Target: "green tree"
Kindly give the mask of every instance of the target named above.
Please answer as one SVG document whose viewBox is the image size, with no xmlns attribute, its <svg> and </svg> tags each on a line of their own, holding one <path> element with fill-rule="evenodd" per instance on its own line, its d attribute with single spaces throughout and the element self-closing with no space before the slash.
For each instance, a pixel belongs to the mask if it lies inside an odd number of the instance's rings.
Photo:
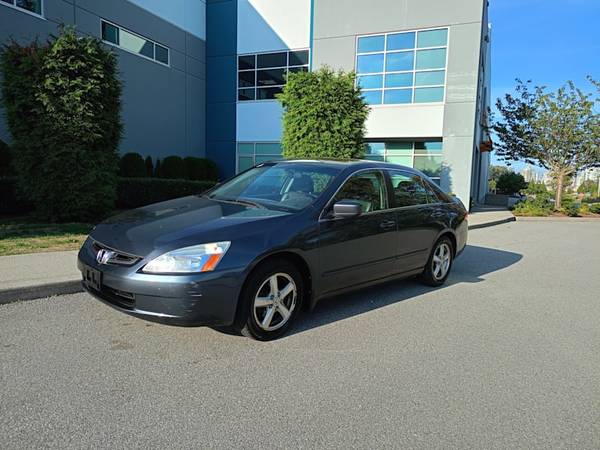
<svg viewBox="0 0 600 450">
<path fill-rule="evenodd" d="M 585 181 L 581 183 L 577 190 L 578 193 L 583 194 L 589 194 L 593 197 L 597 197 L 598 195 L 598 186 L 599 182 L 598 181 L 590 180 L 585 180 Z"/>
<path fill-rule="evenodd" d="M 493 180 L 497 182 L 500 176 L 506 173 L 512 172 L 511 169 L 506 166 L 501 166 L 491 165 L 489 168 L 488 176 L 489 180 Z"/>
<path fill-rule="evenodd" d="M 338 158 L 345 159 L 362 157 L 364 153 L 364 145 L 365 123 L 369 110 L 361 95 L 360 87 L 355 86 L 355 73 L 335 72 L 328 68 L 323 68 L 313 72 L 304 72 L 290 73 L 286 85 L 278 98 L 284 108 L 283 123 L 283 153 L 286 158 Z"/>
<path fill-rule="evenodd" d="M 497 136 L 496 154 L 502 160 L 508 162 L 520 160 L 548 169 L 551 175 L 556 181 L 555 207 L 560 210 L 566 178 L 586 168 L 600 165 L 600 133 L 599 116 L 594 109 L 595 101 L 590 94 L 586 94 L 570 82 L 555 92 L 549 92 L 543 87 L 530 88 L 530 82 L 524 83 L 518 79 L 514 95 L 507 93 L 503 99 L 497 99 L 496 106 L 501 117 L 493 123 L 492 127 Z"/>
<path fill-rule="evenodd" d="M 13 141 L 11 148 L 20 190 L 34 205 L 39 216 L 50 221 L 72 220 L 83 221 L 93 220 L 105 215 L 113 208 L 116 197 L 117 172 L 119 167 L 117 149 L 121 136 L 120 104 L 121 84 L 117 77 L 117 64 L 115 56 L 104 48 L 99 40 L 91 37 L 78 37 L 72 28 L 61 29 L 59 37 L 53 37 L 45 47 L 36 42 L 24 47 L 13 41 L 4 48 L 0 57 L 0 68 L 2 75 L 2 102 Z"/>
<path fill-rule="evenodd" d="M 508 172 L 501 175 L 498 179 L 496 187 L 499 193 L 503 194 L 510 195 L 517 193 L 527 188 L 528 184 L 522 175 L 512 172 Z"/>
</svg>

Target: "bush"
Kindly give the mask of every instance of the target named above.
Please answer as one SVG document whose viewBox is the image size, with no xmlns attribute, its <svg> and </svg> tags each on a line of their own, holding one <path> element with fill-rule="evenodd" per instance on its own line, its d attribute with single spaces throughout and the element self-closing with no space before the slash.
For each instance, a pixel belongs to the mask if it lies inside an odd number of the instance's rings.
<svg viewBox="0 0 600 450">
<path fill-rule="evenodd" d="M 599 195 L 598 190 L 598 181 L 596 180 L 586 180 L 582 183 L 581 183 L 577 190 L 578 193 L 582 194 L 586 194 L 592 197 L 596 197 Z"/>
<path fill-rule="evenodd" d="M 528 188 L 528 184 L 522 175 L 512 172 L 508 172 L 499 176 L 497 183 L 497 189 L 498 193 L 508 195 L 512 195 L 518 193 L 522 190 Z"/>
<path fill-rule="evenodd" d="M 282 145 L 284 149 L 283 153 L 286 158 L 351 158 L 362 157 L 364 150 L 365 123 L 369 110 L 361 95 L 360 88 L 355 86 L 355 73 L 336 73 L 326 67 L 315 71 L 290 73 L 282 94 L 277 95 L 284 108 Z"/>
<path fill-rule="evenodd" d="M 573 198 L 565 196 L 562 201 L 561 212 L 570 217 L 578 217 L 580 212 L 580 204 L 576 203 Z"/>
<path fill-rule="evenodd" d="M 582 203 L 580 207 L 580 209 L 579 213 L 582 215 L 588 215 L 591 213 L 590 209 L 590 205 L 586 203 Z"/>
<path fill-rule="evenodd" d="M 146 176 L 150 177 L 154 176 L 154 167 L 153 163 L 152 158 L 151 156 L 147 156 L 145 160 L 145 162 Z"/>
<path fill-rule="evenodd" d="M 513 213 L 518 216 L 533 216 L 542 217 L 550 215 L 553 211 L 554 207 L 550 199 L 550 193 L 538 194 L 534 197 L 529 197 L 526 201 L 518 203 L 514 208 Z"/>
<path fill-rule="evenodd" d="M 186 176 L 186 171 L 184 163 L 182 158 L 178 156 L 167 156 L 162 162 L 161 168 L 162 172 L 161 176 L 165 178 L 176 179 L 184 179 Z"/>
<path fill-rule="evenodd" d="M 3 177 L 12 175 L 11 164 L 11 158 L 10 149 L 8 145 L 0 139 L 0 177 Z"/>
<path fill-rule="evenodd" d="M 0 67 L 3 80 L 1 95 L 8 126 L 13 138 L 12 148 L 13 162 L 20 192 L 34 204 L 37 216 L 50 221 L 91 221 L 104 216 L 114 208 L 118 168 L 117 149 L 122 131 L 120 108 L 121 83 L 117 77 L 117 58 L 104 47 L 100 40 L 90 37 L 78 37 L 73 29 L 61 29 L 59 36 L 51 39 L 44 48 L 36 42 L 24 47 L 14 41 L 5 46 L 0 58 Z"/>
<path fill-rule="evenodd" d="M 600 214 L 600 203 L 596 203 L 594 204 L 590 204 L 589 209 L 591 213 L 596 214 Z"/>
<path fill-rule="evenodd" d="M 118 182 L 117 196 L 117 207 L 125 209 L 139 207 L 158 202 L 172 199 L 189 195 L 199 194 L 213 187 L 216 183 L 208 181 L 196 181 L 176 179 L 140 178 L 120 178 Z"/>
<path fill-rule="evenodd" d="M 16 177 L 0 177 L 0 214 L 15 214 L 28 212 L 32 210 L 32 205 L 28 202 L 19 197 L 17 190 L 18 181 Z"/>
<path fill-rule="evenodd" d="M 187 157 L 183 159 L 186 172 L 186 178 L 192 180 L 215 181 L 218 179 L 218 170 L 217 166 L 213 161 L 203 158 L 191 157 Z"/>
<path fill-rule="evenodd" d="M 121 157 L 120 164 L 120 177 L 142 177 L 146 176 L 146 168 L 144 160 L 142 156 L 138 153 L 131 152 L 133 153 L 127 153 Z"/>
</svg>

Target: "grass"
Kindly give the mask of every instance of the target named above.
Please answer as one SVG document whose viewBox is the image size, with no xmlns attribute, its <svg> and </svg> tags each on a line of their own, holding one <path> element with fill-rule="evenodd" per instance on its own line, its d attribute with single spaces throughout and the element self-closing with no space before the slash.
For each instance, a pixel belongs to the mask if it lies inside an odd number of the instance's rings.
<svg viewBox="0 0 600 450">
<path fill-rule="evenodd" d="M 46 223 L 36 223 L 25 217 L 19 218 L 0 219 L 0 256 L 53 251 L 78 250 L 93 227 L 91 224 L 79 223 L 66 223 L 62 224 Z"/>
</svg>

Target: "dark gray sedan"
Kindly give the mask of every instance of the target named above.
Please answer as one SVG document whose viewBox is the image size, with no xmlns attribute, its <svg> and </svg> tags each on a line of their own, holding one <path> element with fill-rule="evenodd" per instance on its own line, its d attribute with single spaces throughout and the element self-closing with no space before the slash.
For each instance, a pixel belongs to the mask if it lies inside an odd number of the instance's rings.
<svg viewBox="0 0 600 450">
<path fill-rule="evenodd" d="M 160 203 L 127 212 L 100 224 L 92 232 L 79 253 L 78 265 L 83 275 L 83 285 L 88 292 L 117 310 L 145 319 L 175 325 L 232 327 L 247 336 L 261 340 L 274 339 L 284 334 L 302 309 L 311 309 L 319 299 L 387 280 L 418 275 L 427 285 L 436 286 L 445 283 L 455 258 L 464 249 L 467 238 L 467 212 L 460 202 L 444 193 L 422 173 L 402 166 L 368 161 L 320 161 L 285 161 L 260 164 L 203 194 Z"/>
</svg>

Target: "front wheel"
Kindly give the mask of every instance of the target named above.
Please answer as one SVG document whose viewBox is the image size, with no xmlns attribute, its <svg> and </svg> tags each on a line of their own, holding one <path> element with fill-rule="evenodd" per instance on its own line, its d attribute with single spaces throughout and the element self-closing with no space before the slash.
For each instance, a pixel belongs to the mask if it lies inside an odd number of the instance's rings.
<svg viewBox="0 0 600 450">
<path fill-rule="evenodd" d="M 440 286 L 446 281 L 451 269 L 453 261 L 453 245 L 451 240 L 447 237 L 442 237 L 435 244 L 421 278 L 422 282 L 430 286 Z"/>
<path fill-rule="evenodd" d="M 299 312 L 303 296 L 303 281 L 300 273 L 296 266 L 285 260 L 271 260 L 266 262 L 251 274 L 242 296 L 242 313 L 245 319 L 241 332 L 244 336 L 263 341 L 277 339 L 287 332 Z"/>
</svg>

